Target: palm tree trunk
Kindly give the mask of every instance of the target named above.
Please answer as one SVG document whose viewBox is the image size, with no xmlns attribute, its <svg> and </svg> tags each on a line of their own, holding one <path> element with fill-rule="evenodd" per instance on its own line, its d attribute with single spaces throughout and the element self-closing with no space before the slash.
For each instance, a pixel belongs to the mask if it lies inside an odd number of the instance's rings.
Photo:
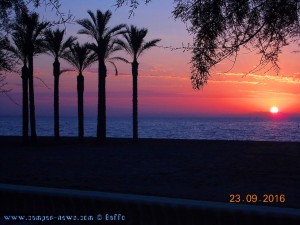
<svg viewBox="0 0 300 225">
<path fill-rule="evenodd" d="M 29 116 L 28 109 L 28 69 L 26 65 L 25 64 L 22 68 L 22 107 L 22 127 L 22 131 L 23 141 L 25 144 L 28 143 L 28 114 Z"/>
<path fill-rule="evenodd" d="M 53 64 L 54 85 L 54 137 L 56 140 L 59 139 L 60 136 L 59 131 L 59 84 L 60 68 L 60 64 L 57 58 L 56 58 Z"/>
<path fill-rule="evenodd" d="M 97 139 L 101 141 L 105 141 L 106 139 L 106 74 L 107 72 L 104 60 L 102 61 L 99 60 L 98 66 L 98 108 L 97 127 Z"/>
<path fill-rule="evenodd" d="M 31 139 L 34 143 L 37 140 L 36 127 L 35 107 L 34 96 L 34 90 L 33 73 L 33 54 L 30 54 L 29 57 L 29 99 L 30 115 L 30 119 L 31 135 Z"/>
<path fill-rule="evenodd" d="M 138 63 L 135 59 L 132 64 L 132 68 L 133 84 L 133 96 L 132 101 L 133 105 L 133 140 L 136 141 L 138 140 Z"/>
<path fill-rule="evenodd" d="M 83 101 L 84 85 L 84 78 L 82 74 L 80 73 L 77 77 L 77 85 L 78 103 L 78 135 L 79 139 L 83 139 L 84 135 L 84 105 Z"/>
</svg>

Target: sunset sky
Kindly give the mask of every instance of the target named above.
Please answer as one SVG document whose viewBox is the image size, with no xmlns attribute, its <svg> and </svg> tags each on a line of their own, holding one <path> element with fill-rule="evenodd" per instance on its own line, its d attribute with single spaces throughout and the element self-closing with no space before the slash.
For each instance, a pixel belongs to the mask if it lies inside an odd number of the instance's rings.
<svg viewBox="0 0 300 225">
<path fill-rule="evenodd" d="M 142 55 L 139 61 L 140 65 L 139 74 L 139 110 L 141 116 L 216 116 L 239 115 L 268 112 L 271 106 L 277 106 L 281 112 L 300 115 L 300 71 L 299 54 L 292 51 L 300 49 L 295 45 L 291 45 L 283 49 L 279 63 L 281 70 L 278 76 L 273 73 L 264 74 L 264 70 L 256 73 L 248 73 L 259 61 L 259 56 L 254 52 L 241 51 L 233 68 L 229 71 L 232 66 L 231 60 L 225 60 L 211 71 L 211 77 L 207 85 L 198 91 L 192 89 L 190 78 L 190 67 L 189 62 L 191 56 L 190 52 L 172 51 L 162 48 L 154 48 Z M 97 8 L 103 11 L 110 9 L 113 13 L 110 25 L 115 25 L 120 23 L 133 24 L 139 27 L 146 27 L 149 31 L 147 39 L 161 38 L 159 45 L 179 47 L 183 44 L 191 43 L 192 37 L 187 33 L 185 25 L 179 21 L 175 21 L 171 13 L 173 6 L 172 0 L 160 1 L 155 0 L 147 6 L 141 5 L 136 11 L 134 17 L 130 18 L 128 5 L 118 9 L 114 6 L 115 1 L 109 0 L 61 0 L 61 11 L 66 13 L 70 10 L 76 19 L 88 18 L 87 10 L 89 9 L 95 12 Z M 131 66 L 119 61 L 118 66 L 120 75 L 115 76 L 113 68 L 108 64 L 107 91 L 107 110 L 108 116 L 131 116 L 131 97 L 132 93 Z M 53 84 L 52 67 L 53 59 L 47 55 L 40 55 L 35 58 L 35 75 L 43 80 L 49 88 L 45 87 L 39 80 L 35 79 L 35 91 L 37 116 L 53 116 Z M 67 72 L 60 77 L 60 100 L 61 116 L 77 116 L 76 72 Z M 9 94 L 19 105 L 15 104 L 4 95 L 0 95 L 1 115 L 21 115 L 21 79 L 19 74 L 8 74 L 7 79 L 9 88 L 13 89 Z M 84 72 L 85 80 L 85 110 L 86 116 L 95 116 L 97 112 L 97 65 L 95 64 Z M 72 35 L 77 37 L 81 43 L 93 41 L 88 36 L 76 34 L 81 27 L 75 23 L 67 25 L 67 36 Z M 37 10 L 43 19 L 55 20 L 55 12 L 42 6 Z M 61 60 L 61 69 L 72 68 L 67 63 Z M 131 59 L 123 53 L 121 55 Z"/>
</svg>

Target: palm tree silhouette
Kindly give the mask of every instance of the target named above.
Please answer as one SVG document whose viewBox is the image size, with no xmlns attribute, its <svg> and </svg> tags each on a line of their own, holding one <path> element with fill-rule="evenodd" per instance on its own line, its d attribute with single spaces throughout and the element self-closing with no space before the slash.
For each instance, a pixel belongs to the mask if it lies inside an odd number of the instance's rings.
<svg viewBox="0 0 300 225">
<path fill-rule="evenodd" d="M 57 29 L 53 31 L 51 30 L 46 30 L 44 34 L 45 38 L 45 46 L 48 51 L 47 53 L 54 57 L 53 69 L 54 83 L 54 137 L 55 139 L 59 139 L 60 135 L 59 130 L 59 80 L 61 72 L 59 58 L 61 58 L 64 53 L 73 43 L 76 39 L 75 37 L 69 37 L 65 42 L 63 41 L 65 32 L 66 31 Z"/>
<path fill-rule="evenodd" d="M 143 53 L 156 45 L 161 39 L 156 39 L 146 42 L 145 38 L 148 32 L 146 28 L 139 29 L 135 26 L 131 25 L 130 27 L 126 26 L 126 32 L 122 34 L 125 40 L 118 40 L 117 42 L 132 58 L 132 67 L 133 89 L 132 105 L 133 109 L 133 140 L 138 141 L 138 87 L 137 89 L 138 83 L 138 66 L 139 64 L 137 60 L 139 56 Z"/>
<path fill-rule="evenodd" d="M 24 30 L 22 29 L 17 29 L 21 27 L 13 27 L 15 28 L 12 34 L 12 38 L 11 38 L 14 44 L 9 46 L 8 50 L 14 54 L 16 58 L 18 58 L 22 63 L 23 64 L 21 72 L 22 84 L 22 132 L 23 142 L 26 143 L 28 142 L 28 118 L 29 114 L 28 107 L 28 79 L 29 77 L 28 72 L 29 74 L 28 67 L 28 48 L 26 40 L 26 34 Z"/>
<path fill-rule="evenodd" d="M 44 46 L 44 41 L 42 35 L 44 30 L 49 26 L 50 22 L 39 22 L 39 15 L 36 13 L 30 13 L 22 11 L 20 15 L 18 15 L 15 23 L 13 26 L 15 30 L 23 30 L 25 36 L 24 39 L 26 46 L 26 50 L 28 54 L 27 56 L 28 60 L 28 70 L 29 92 L 29 99 L 30 117 L 31 137 L 32 141 L 37 141 L 36 127 L 35 110 L 34 93 L 33 70 L 33 56 L 45 51 Z"/>
<path fill-rule="evenodd" d="M 77 41 L 77 43 L 70 47 L 69 49 L 70 50 L 65 52 L 62 56 L 67 61 L 78 70 L 77 83 L 78 106 L 78 135 L 81 140 L 84 136 L 84 106 L 83 102 L 84 84 L 84 80 L 83 71 L 97 60 L 97 56 L 92 50 L 88 48 L 89 44 L 85 44 L 81 46 Z"/>
<path fill-rule="evenodd" d="M 122 30 L 126 25 L 122 24 L 112 27 L 113 28 L 108 27 L 108 23 L 111 18 L 112 14 L 110 11 L 102 12 L 98 9 L 95 15 L 92 11 L 88 10 L 89 15 L 91 20 L 87 19 L 78 20 L 77 23 L 81 25 L 84 28 L 78 31 L 79 34 L 85 34 L 90 36 L 97 42 L 90 45 L 90 48 L 97 54 L 98 58 L 98 104 L 97 127 L 97 139 L 101 141 L 106 141 L 106 83 L 107 69 L 105 63 L 107 61 L 113 64 L 116 70 L 115 65 L 112 60 L 119 58 L 117 57 L 110 58 L 111 54 L 121 49 L 116 44 L 116 36 L 124 32 Z"/>
</svg>

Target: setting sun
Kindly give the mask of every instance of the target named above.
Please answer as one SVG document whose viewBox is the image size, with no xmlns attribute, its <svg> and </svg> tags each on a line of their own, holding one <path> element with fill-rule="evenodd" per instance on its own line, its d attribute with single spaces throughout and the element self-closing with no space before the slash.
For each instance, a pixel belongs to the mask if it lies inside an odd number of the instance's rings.
<svg viewBox="0 0 300 225">
<path fill-rule="evenodd" d="M 279 111 L 278 107 L 274 106 L 270 108 L 270 112 L 274 114 L 278 113 Z"/>
</svg>

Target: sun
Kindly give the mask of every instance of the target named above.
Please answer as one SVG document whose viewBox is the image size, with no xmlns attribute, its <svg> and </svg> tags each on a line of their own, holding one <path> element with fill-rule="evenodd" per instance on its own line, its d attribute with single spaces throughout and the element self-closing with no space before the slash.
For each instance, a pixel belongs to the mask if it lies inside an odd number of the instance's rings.
<svg viewBox="0 0 300 225">
<path fill-rule="evenodd" d="M 278 107 L 274 106 L 273 105 L 270 109 L 270 112 L 273 114 L 277 114 L 279 111 Z"/>
</svg>

